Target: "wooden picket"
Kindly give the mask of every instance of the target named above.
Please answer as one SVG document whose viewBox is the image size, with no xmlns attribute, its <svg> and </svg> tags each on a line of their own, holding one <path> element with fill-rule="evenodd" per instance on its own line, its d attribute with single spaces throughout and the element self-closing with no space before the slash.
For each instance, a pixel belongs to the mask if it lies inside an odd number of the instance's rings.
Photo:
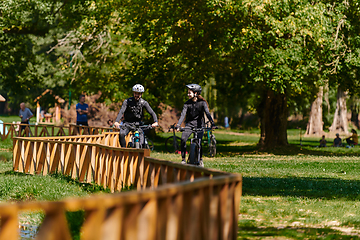
<svg viewBox="0 0 360 240">
<path fill-rule="evenodd" d="M 105 187 L 116 193 L 103 195 L 96 195 L 86 198 L 69 199 L 55 202 L 27 202 L 12 204 L 0 204 L 0 239 L 19 239 L 17 228 L 19 214 L 24 211 L 41 211 L 45 213 L 45 217 L 35 239 L 71 239 L 65 213 L 80 210 L 85 211 L 85 218 L 81 230 L 81 239 L 233 239 L 237 239 L 237 222 L 241 194 L 242 176 L 225 172 L 170 162 L 149 157 L 150 153 L 148 149 L 131 149 L 118 147 L 118 140 L 115 133 L 104 133 L 99 135 L 50 137 L 14 137 L 13 160 L 14 170 L 29 174 L 46 174 L 57 172 L 70 176 L 84 182 L 91 182 Z M 130 191 L 119 193 L 123 188 L 134 186 L 139 191 Z"/>
</svg>

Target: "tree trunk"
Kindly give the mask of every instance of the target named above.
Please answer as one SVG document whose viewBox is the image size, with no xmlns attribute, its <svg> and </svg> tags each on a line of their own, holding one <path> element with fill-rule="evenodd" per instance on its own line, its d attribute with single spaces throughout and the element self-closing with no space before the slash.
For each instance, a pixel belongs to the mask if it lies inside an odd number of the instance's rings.
<svg viewBox="0 0 360 240">
<path fill-rule="evenodd" d="M 356 127 L 358 129 L 360 128 L 359 121 L 359 113 L 355 110 L 357 109 L 352 109 L 351 114 L 351 121 Z"/>
<path fill-rule="evenodd" d="M 324 100 L 326 104 L 327 108 L 327 113 L 330 114 L 331 106 L 330 107 L 329 94 L 329 88 L 328 81 L 325 86 L 324 93 Z"/>
<path fill-rule="evenodd" d="M 355 126 L 358 130 L 360 128 L 359 109 L 359 105 L 358 103 L 360 99 L 354 96 L 351 99 L 351 121 Z"/>
<path fill-rule="evenodd" d="M 335 111 L 333 123 L 329 129 L 332 132 L 340 132 L 348 134 L 348 128 L 347 113 L 346 100 L 347 94 L 339 87 L 338 86 L 337 100 L 336 111 Z"/>
<path fill-rule="evenodd" d="M 321 135 L 323 132 L 322 110 L 323 92 L 323 87 L 320 87 L 318 93 L 317 92 L 317 97 L 311 105 L 311 110 L 308 125 L 307 123 L 306 135 Z"/>
<path fill-rule="evenodd" d="M 261 121 L 261 136 L 259 142 L 259 144 L 262 148 L 267 149 L 279 146 L 283 146 L 288 145 L 287 136 L 287 99 L 285 94 L 277 94 L 270 90 L 266 92 L 264 101 L 260 104 L 260 108 L 259 114 Z"/>
</svg>

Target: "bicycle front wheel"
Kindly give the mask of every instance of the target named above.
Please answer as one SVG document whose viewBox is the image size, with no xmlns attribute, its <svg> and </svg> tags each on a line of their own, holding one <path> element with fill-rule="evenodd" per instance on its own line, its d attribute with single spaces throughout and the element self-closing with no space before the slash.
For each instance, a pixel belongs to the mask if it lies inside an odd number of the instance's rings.
<svg viewBox="0 0 360 240">
<path fill-rule="evenodd" d="M 191 143 L 193 144 L 190 144 L 190 150 L 189 154 L 188 163 L 191 164 L 196 165 L 197 163 L 197 147 L 195 143 Z"/>
<path fill-rule="evenodd" d="M 146 148 L 151 150 L 152 152 L 154 149 L 154 144 L 152 140 L 148 139 L 145 141 L 147 141 L 146 146 Z"/>
<path fill-rule="evenodd" d="M 166 150 L 170 153 L 174 153 L 181 150 L 181 138 L 176 136 L 171 136 L 166 139 L 165 144 Z"/>
</svg>

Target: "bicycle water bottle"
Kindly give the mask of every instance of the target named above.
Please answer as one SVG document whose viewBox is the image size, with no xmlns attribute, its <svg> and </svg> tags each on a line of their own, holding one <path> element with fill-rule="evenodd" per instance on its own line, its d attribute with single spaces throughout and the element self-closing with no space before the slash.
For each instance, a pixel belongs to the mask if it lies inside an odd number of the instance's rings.
<svg viewBox="0 0 360 240">
<path fill-rule="evenodd" d="M 135 138 L 135 142 L 139 142 L 139 131 L 135 131 L 135 135 L 134 133 Z"/>
</svg>

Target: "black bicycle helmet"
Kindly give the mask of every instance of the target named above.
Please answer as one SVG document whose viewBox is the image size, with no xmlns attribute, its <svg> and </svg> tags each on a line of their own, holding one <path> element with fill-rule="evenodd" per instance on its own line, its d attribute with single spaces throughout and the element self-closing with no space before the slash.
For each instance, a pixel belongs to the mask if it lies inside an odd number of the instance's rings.
<svg viewBox="0 0 360 240">
<path fill-rule="evenodd" d="M 196 84 L 190 84 L 186 85 L 187 88 L 196 93 L 197 92 L 199 94 L 201 94 L 202 89 L 200 85 Z"/>
</svg>

